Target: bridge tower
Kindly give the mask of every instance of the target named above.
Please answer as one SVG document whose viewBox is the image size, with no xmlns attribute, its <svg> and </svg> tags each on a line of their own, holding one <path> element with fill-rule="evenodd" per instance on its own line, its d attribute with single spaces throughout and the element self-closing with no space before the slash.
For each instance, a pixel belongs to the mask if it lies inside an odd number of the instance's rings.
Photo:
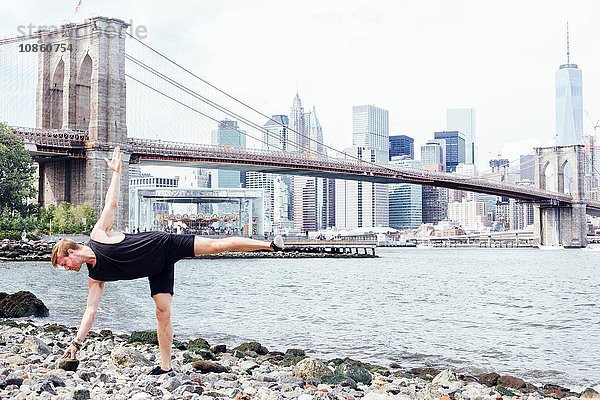
<svg viewBox="0 0 600 400">
<path fill-rule="evenodd" d="M 539 203 L 534 205 L 534 231 L 539 234 L 539 245 L 561 245 L 565 247 L 585 247 L 587 242 L 586 205 L 584 201 L 585 161 L 584 145 L 571 145 L 540 148 L 535 149 L 536 157 L 535 178 L 536 184 L 539 188 L 551 191 L 570 194 L 574 200 L 571 204 L 557 203 Z"/>
<path fill-rule="evenodd" d="M 114 146 L 127 144 L 126 112 L 125 41 L 127 24 L 119 19 L 96 17 L 79 24 L 68 23 L 55 30 L 42 32 L 39 43 L 59 45 L 59 51 L 39 52 L 36 103 L 36 124 L 38 128 L 82 130 L 88 133 L 85 159 L 39 159 L 40 186 L 39 200 L 42 205 L 54 204 L 66 201 L 76 204 L 87 202 L 99 213 L 104 202 L 104 196 L 112 175 L 103 159 L 110 156 Z M 121 184 L 121 196 L 116 224 L 122 230 L 128 222 L 128 171 L 129 155 L 124 153 Z M 70 50 L 60 51 L 63 44 Z"/>
</svg>

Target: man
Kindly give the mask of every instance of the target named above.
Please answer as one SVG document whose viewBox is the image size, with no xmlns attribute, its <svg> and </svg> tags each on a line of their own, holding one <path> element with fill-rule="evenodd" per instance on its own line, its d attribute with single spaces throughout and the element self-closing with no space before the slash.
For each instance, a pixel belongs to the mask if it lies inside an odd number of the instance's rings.
<svg viewBox="0 0 600 400">
<path fill-rule="evenodd" d="M 232 237 L 224 239 L 209 239 L 192 235 L 178 235 L 155 231 L 134 234 L 112 231 L 119 195 L 121 164 L 121 155 L 119 147 L 115 147 L 112 160 L 104 159 L 112 172 L 112 178 L 108 189 L 104 208 L 90 235 L 90 241 L 84 246 L 64 238 L 53 247 L 51 263 L 56 267 L 61 266 L 67 270 L 78 271 L 85 262 L 88 268 L 88 296 L 86 309 L 76 336 L 64 354 L 63 358 L 75 358 L 93 324 L 100 301 L 107 281 L 127 280 L 148 277 L 152 297 L 155 303 L 161 364 L 152 370 L 149 374 L 158 375 L 171 371 L 171 350 L 173 339 L 173 330 L 171 320 L 171 298 L 173 294 L 174 263 L 183 258 L 229 251 L 253 251 L 258 250 L 281 251 L 284 246 L 281 236 L 277 236 L 271 243 L 238 237 Z"/>
</svg>

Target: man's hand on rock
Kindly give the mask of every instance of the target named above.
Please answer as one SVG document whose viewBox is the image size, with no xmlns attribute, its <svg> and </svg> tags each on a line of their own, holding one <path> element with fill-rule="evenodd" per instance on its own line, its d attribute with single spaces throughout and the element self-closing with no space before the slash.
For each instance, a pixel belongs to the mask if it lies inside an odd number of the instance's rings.
<svg viewBox="0 0 600 400">
<path fill-rule="evenodd" d="M 65 359 L 76 359 L 76 355 L 78 351 L 78 350 L 72 343 L 67 349 L 63 355 L 62 358 Z"/>
</svg>

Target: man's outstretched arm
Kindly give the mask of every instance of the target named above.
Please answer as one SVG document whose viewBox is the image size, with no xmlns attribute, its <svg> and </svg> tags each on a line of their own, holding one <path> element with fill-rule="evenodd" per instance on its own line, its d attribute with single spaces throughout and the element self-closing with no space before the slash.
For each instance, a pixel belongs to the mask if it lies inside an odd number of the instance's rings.
<svg viewBox="0 0 600 400">
<path fill-rule="evenodd" d="M 117 208 L 120 188 L 121 160 L 121 155 L 120 148 L 117 146 L 114 150 L 112 160 L 105 159 L 109 168 L 111 169 L 112 173 L 111 181 L 106 194 L 105 204 L 99 219 L 94 227 L 94 230 L 98 229 L 105 232 L 110 231 L 114 222 L 115 212 Z"/>
<path fill-rule="evenodd" d="M 104 292 L 104 282 L 88 279 L 88 296 L 86 309 L 76 336 L 65 352 L 62 358 L 76 358 L 77 353 L 81 347 L 85 338 L 92 327 L 95 320 L 100 301 Z"/>
</svg>

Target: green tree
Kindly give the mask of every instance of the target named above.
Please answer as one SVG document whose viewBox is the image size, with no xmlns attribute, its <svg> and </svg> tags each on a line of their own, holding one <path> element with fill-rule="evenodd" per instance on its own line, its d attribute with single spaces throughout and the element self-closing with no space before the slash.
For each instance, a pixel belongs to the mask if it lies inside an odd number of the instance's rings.
<svg viewBox="0 0 600 400">
<path fill-rule="evenodd" d="M 56 233 L 72 234 L 89 232 L 97 220 L 95 213 L 90 205 L 86 203 L 81 205 L 75 206 L 67 202 L 64 202 L 54 209 L 52 217 L 52 231 Z"/>
<path fill-rule="evenodd" d="M 0 122 L 0 210 L 3 212 L 8 211 L 13 218 L 20 216 L 25 217 L 35 211 L 36 207 L 28 201 L 36 196 L 35 179 L 35 167 L 34 162 L 22 143 L 10 128 Z"/>
</svg>

